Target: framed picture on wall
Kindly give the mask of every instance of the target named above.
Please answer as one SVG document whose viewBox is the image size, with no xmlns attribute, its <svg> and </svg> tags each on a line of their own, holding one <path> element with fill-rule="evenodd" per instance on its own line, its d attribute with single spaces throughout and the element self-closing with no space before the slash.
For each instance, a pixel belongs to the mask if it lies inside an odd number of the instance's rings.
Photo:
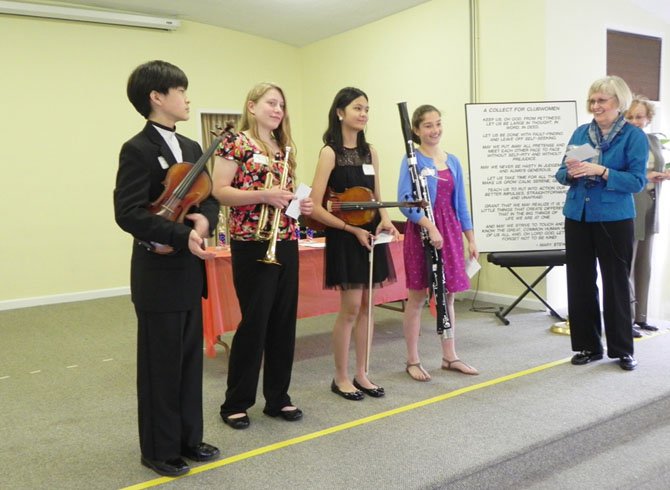
<svg viewBox="0 0 670 490">
<path fill-rule="evenodd" d="M 241 113 L 237 112 L 213 111 L 199 111 L 202 148 L 207 148 L 211 145 L 214 137 L 213 133 L 217 133 L 226 127 L 227 124 L 233 124 L 235 129 L 241 118 Z M 210 245 L 225 247 L 229 245 L 229 233 L 228 220 L 229 210 L 228 206 L 220 206 L 219 219 L 214 239 Z M 213 171 L 214 159 L 213 155 L 209 163 L 208 161 L 207 167 L 211 175 Z"/>
</svg>

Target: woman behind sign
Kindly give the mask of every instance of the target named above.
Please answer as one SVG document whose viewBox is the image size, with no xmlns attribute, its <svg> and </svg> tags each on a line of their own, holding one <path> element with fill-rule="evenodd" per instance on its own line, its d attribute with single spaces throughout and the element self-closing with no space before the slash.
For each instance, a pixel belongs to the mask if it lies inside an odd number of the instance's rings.
<svg viewBox="0 0 670 490">
<path fill-rule="evenodd" d="M 664 180 L 670 179 L 670 171 L 665 170 L 665 163 L 662 151 L 662 146 L 658 138 L 652 134 L 647 134 L 650 151 L 647 169 L 647 177 L 648 183 L 642 191 L 634 195 L 636 217 L 634 222 L 635 232 L 635 237 L 631 278 L 634 290 L 633 317 L 636 326 L 643 330 L 657 331 L 658 327 L 647 323 L 647 304 L 651 274 L 651 260 L 654 237 L 659 231 L 659 204 L 661 184 Z M 651 123 L 655 113 L 653 104 L 645 97 L 635 96 L 625 118 L 633 125 L 642 129 Z"/>
</svg>

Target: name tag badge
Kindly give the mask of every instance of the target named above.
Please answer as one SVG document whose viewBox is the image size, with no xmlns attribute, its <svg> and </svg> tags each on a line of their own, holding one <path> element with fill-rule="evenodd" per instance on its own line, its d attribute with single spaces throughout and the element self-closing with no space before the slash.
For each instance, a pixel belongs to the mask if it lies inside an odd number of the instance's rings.
<svg viewBox="0 0 670 490">
<path fill-rule="evenodd" d="M 366 175 L 375 175 L 375 173 L 374 168 L 372 164 L 362 164 L 363 172 Z"/>
<path fill-rule="evenodd" d="M 158 161 L 162 169 L 167 169 L 169 166 L 168 162 L 166 160 L 163 156 L 158 156 Z"/>
<path fill-rule="evenodd" d="M 253 162 L 257 164 L 266 165 L 268 165 L 269 161 L 268 157 L 262 154 L 257 153 L 253 155 Z"/>
</svg>

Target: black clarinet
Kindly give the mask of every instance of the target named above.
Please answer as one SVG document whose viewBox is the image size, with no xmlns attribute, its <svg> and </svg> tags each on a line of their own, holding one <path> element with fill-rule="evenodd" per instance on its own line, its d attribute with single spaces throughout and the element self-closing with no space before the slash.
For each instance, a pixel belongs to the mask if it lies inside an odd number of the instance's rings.
<svg viewBox="0 0 670 490">
<path fill-rule="evenodd" d="M 441 335 L 444 339 L 453 338 L 453 331 L 447 303 L 447 290 L 444 275 L 444 268 L 441 253 L 435 246 L 431 244 L 428 232 L 425 228 L 421 226 L 421 236 L 426 259 L 430 267 L 431 283 L 431 290 L 435 299 L 437 315 L 437 334 Z M 409 173 L 412 182 L 413 194 L 414 199 L 423 201 L 428 204 L 424 207 L 425 214 L 433 224 L 435 221 L 425 176 L 418 173 L 416 156 L 415 154 L 406 102 L 400 102 L 398 105 L 403 135 L 405 143 Z"/>
</svg>

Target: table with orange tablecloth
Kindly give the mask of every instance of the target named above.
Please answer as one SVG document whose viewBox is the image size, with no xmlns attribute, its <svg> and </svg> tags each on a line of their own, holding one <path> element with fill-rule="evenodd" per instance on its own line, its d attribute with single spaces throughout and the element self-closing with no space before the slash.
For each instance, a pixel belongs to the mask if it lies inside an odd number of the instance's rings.
<svg viewBox="0 0 670 490">
<path fill-rule="evenodd" d="M 206 354 L 212 358 L 215 354 L 214 346 L 223 333 L 235 331 L 241 319 L 239 306 L 233 283 L 230 249 L 212 249 L 217 254 L 215 258 L 206 261 L 208 298 L 203 300 L 203 322 Z M 306 318 L 339 311 L 339 291 L 324 289 L 324 249 L 305 246 L 302 240 L 299 249 L 299 283 L 298 318 Z M 390 243 L 389 248 L 392 254 L 397 278 L 396 282 L 388 286 L 376 289 L 374 295 L 374 300 L 377 305 L 406 299 L 405 276 L 401 237 L 399 241 Z M 313 240 L 315 244 L 323 244 L 323 238 Z"/>
</svg>

